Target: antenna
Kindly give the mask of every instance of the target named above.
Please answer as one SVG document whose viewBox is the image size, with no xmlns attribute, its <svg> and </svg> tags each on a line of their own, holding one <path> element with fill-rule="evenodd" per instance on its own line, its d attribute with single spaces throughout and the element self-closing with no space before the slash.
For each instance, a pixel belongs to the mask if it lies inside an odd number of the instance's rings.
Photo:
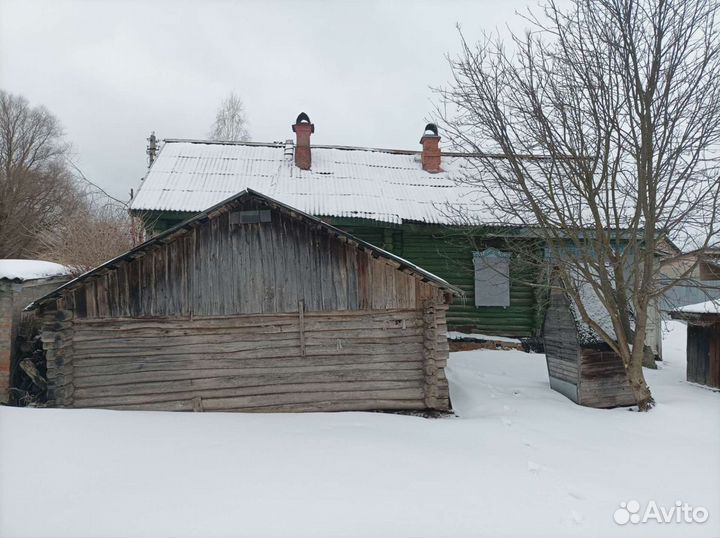
<svg viewBox="0 0 720 538">
<path fill-rule="evenodd" d="M 147 139 L 148 143 L 147 149 L 146 147 L 146 152 L 148 156 L 148 168 L 151 167 L 157 155 L 158 147 L 157 138 L 153 130 L 151 134 Z"/>
</svg>

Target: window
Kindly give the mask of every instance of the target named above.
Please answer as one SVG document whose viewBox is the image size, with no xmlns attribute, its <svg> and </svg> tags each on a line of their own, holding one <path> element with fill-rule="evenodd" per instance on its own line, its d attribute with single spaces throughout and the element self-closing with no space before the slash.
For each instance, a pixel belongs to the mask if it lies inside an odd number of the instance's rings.
<svg viewBox="0 0 720 538">
<path fill-rule="evenodd" d="M 473 252 L 475 289 L 475 306 L 493 306 L 508 307 L 510 303 L 510 284 L 509 275 L 510 253 L 497 250 L 493 248 L 489 248 L 481 252 Z"/>
</svg>

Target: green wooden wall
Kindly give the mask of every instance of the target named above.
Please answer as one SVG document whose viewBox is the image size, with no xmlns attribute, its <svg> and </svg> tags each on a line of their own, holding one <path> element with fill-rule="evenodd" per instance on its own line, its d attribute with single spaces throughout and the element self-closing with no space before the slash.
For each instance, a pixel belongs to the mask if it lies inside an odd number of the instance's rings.
<svg viewBox="0 0 720 538">
<path fill-rule="evenodd" d="M 407 223 L 396 226 L 360 219 L 322 218 L 324 220 L 364 240 L 400 256 L 443 278 L 464 291 L 465 296 L 454 300 L 448 313 L 448 328 L 494 335 L 527 337 L 539 335 L 542 315 L 536 288 L 528 283 L 538 281 L 532 270 L 524 267 L 521 259 L 514 255 L 510 267 L 510 307 L 474 307 L 474 283 L 473 250 L 491 247 L 508 249 L 502 237 L 474 233 L 453 227 Z M 149 213 L 144 215 L 149 228 L 154 232 L 163 231 L 193 215 L 183 213 Z"/>
<path fill-rule="evenodd" d="M 402 257 L 441 277 L 463 290 L 465 296 L 454 300 L 448 313 L 449 328 L 505 336 L 533 336 L 538 335 L 541 319 L 536 292 L 537 288 L 528 283 L 536 281 L 530 270 L 523 267 L 522 261 L 513 256 L 510 269 L 510 304 L 509 308 L 495 307 L 476 307 L 474 297 L 474 281 L 473 250 L 492 247 L 502 250 L 508 248 L 503 239 L 495 237 L 484 238 L 456 228 L 407 223 L 397 227 L 382 227 L 369 223 L 361 223 L 344 219 L 330 219 L 331 223 L 362 239 L 377 245 Z"/>
</svg>

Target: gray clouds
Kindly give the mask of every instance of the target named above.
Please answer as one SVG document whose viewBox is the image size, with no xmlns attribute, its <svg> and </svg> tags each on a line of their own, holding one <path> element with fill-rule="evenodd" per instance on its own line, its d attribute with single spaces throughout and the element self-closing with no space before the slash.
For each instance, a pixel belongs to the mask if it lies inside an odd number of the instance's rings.
<svg viewBox="0 0 720 538">
<path fill-rule="evenodd" d="M 76 160 L 88 177 L 123 199 L 145 172 L 145 139 L 153 129 L 162 138 L 205 138 L 220 100 L 233 89 L 244 99 L 253 141 L 271 141 L 292 138 L 290 125 L 301 110 L 307 112 L 316 125 L 315 143 L 416 149 L 425 119 L 432 113 L 430 86 L 446 83 L 449 73 L 444 55 L 458 50 L 457 21 L 471 40 L 480 36 L 480 32 L 501 29 L 526 5 L 526 1 L 344 2 L 260 2 L 20 1 L 0 0 L 0 88 L 25 95 L 33 105 L 43 104 L 59 117 L 75 150 Z"/>
</svg>

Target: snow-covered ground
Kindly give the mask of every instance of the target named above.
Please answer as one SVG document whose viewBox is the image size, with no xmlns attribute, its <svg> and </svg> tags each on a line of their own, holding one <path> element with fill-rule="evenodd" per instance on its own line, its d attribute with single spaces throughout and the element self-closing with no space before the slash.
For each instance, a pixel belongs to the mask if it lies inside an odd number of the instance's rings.
<svg viewBox="0 0 720 538">
<path fill-rule="evenodd" d="M 377 536 L 430 537 L 453 536 L 720 536 L 720 393 L 684 382 L 684 325 L 670 321 L 673 331 L 665 342 L 666 361 L 659 370 L 646 373 L 659 405 L 651 413 L 581 408 L 549 389 L 543 355 L 518 352 L 480 350 L 453 354 L 448 372 L 457 418 L 433 419 L 374 413 L 303 414 L 185 414 L 88 410 L 0 409 L 0 536 L 132 537 L 197 536 Z M 613 513 L 631 499 L 672 509 L 676 500 L 707 508 L 710 518 L 704 523 L 614 524 Z"/>
</svg>

